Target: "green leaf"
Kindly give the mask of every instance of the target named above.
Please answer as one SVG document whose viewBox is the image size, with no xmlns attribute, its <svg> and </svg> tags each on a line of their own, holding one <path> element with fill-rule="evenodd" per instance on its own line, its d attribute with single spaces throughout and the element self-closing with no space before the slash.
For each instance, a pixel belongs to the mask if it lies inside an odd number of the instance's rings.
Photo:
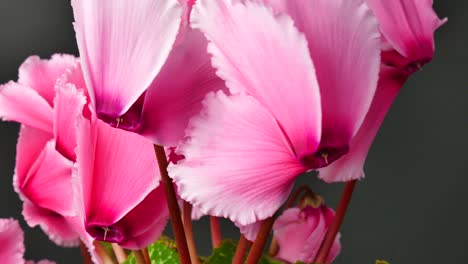
<svg viewBox="0 0 468 264">
<path fill-rule="evenodd" d="M 166 237 L 162 237 L 152 245 L 148 246 L 148 250 L 149 256 L 151 260 L 151 264 L 179 264 L 180 262 L 176 247 L 176 245 L 174 241 Z M 136 260 L 133 251 L 128 257 L 124 264 L 136 264 Z"/>
<path fill-rule="evenodd" d="M 221 246 L 213 250 L 213 254 L 207 258 L 204 264 L 218 264 L 231 263 L 235 253 L 237 246 L 237 241 L 229 240 L 224 240 L 221 245 Z M 284 264 L 284 262 L 277 260 L 266 255 L 263 255 L 259 261 L 259 264 Z"/>
<path fill-rule="evenodd" d="M 376 260 L 375 264 L 390 264 L 390 263 L 384 260 Z"/>
</svg>

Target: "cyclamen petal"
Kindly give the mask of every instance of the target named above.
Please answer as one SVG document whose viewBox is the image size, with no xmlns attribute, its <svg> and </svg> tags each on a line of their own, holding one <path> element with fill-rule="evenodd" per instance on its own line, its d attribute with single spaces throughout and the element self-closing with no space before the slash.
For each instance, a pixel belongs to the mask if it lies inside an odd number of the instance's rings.
<svg viewBox="0 0 468 264">
<path fill-rule="evenodd" d="M 145 209 L 157 200 L 164 203 L 160 193 L 154 197 L 152 193 L 159 184 L 159 176 L 151 142 L 136 134 L 111 127 L 94 117 L 90 120 L 80 117 L 77 132 L 78 139 L 77 158 L 77 169 L 74 180 L 74 187 L 76 191 L 77 207 L 87 232 L 96 239 L 106 241 L 127 244 L 131 238 L 137 237 L 147 230 L 158 233 L 147 234 L 155 238 L 162 231 L 154 229 L 154 223 L 163 219 L 167 212 L 163 210 L 156 210 L 152 212 L 145 212 L 144 218 L 139 206 Z M 140 210 L 138 214 L 133 217 L 132 210 Z M 136 244 L 140 248 L 149 244 Z M 126 221 L 126 217 L 130 217 L 131 221 Z M 142 217 L 145 219 L 138 219 L 134 217 Z"/>
<path fill-rule="evenodd" d="M 23 256 L 25 251 L 24 244 L 24 237 L 23 232 L 19 225 L 17 221 L 13 219 L 0 219 L 0 245 L 2 245 L 0 252 L 0 258 L 3 263 L 25 263 Z"/>
<path fill-rule="evenodd" d="M 53 127 L 52 108 L 45 99 L 40 96 L 36 91 L 29 87 L 21 84 L 10 81 L 9 83 L 0 86 L 0 118 L 4 120 L 17 122 L 41 129 L 48 132 L 53 132 Z"/>
<path fill-rule="evenodd" d="M 213 56 L 213 65 L 218 69 L 217 73 L 222 79 L 226 80 L 228 88 L 234 93 L 245 92 L 254 97 L 271 113 L 285 132 L 293 150 L 298 156 L 314 153 L 320 140 L 321 123 L 320 94 L 313 65 L 304 36 L 298 32 L 294 25 L 294 21 L 286 15 L 277 16 L 273 15 L 270 9 L 257 3 L 247 2 L 243 4 L 238 1 L 221 1 L 198 0 L 195 4 L 191 19 L 192 26 L 201 30 L 210 41 L 208 49 Z"/>
<path fill-rule="evenodd" d="M 78 59 L 72 55 L 62 54 L 54 54 L 50 59 L 44 60 L 41 59 L 37 56 L 31 56 L 25 60 L 19 69 L 19 74 L 18 83 L 29 87 L 33 89 L 52 106 L 55 93 L 53 88 L 55 85 L 57 80 L 71 69 L 77 66 L 78 62 Z"/>
<path fill-rule="evenodd" d="M 70 160 L 76 160 L 75 147 L 76 149 L 76 120 L 73 118 L 83 113 L 83 108 L 86 103 L 86 98 L 81 91 L 76 89 L 75 85 L 68 83 L 64 83 L 58 82 L 56 89 L 56 95 L 54 101 L 54 137 L 57 143 L 57 150 Z"/>
<path fill-rule="evenodd" d="M 178 186 L 179 195 L 184 199 L 200 209 L 202 213 L 220 217 L 226 217 L 242 225 L 250 224 L 273 215 L 286 199 L 293 185 L 294 180 L 298 175 L 306 170 L 296 159 L 282 131 L 274 117 L 258 102 L 254 98 L 242 94 L 227 96 L 222 92 L 208 94 L 204 102 L 205 108 L 200 115 L 192 120 L 188 130 L 189 139 L 178 147 L 178 152 L 186 157 L 177 164 L 170 164 L 168 172 Z"/>
<path fill-rule="evenodd" d="M 15 190 L 23 201 L 23 215 L 29 226 L 33 227 L 40 225 L 49 238 L 57 244 L 63 246 L 74 246 L 78 245 L 78 235 L 70 224 L 68 216 L 74 216 L 73 201 L 70 190 L 71 186 L 70 182 L 71 176 L 72 163 L 60 155 L 55 149 L 55 144 L 51 139 L 52 135 L 37 129 L 22 125 L 17 147 L 17 156 L 15 172 L 13 183 Z"/>
<path fill-rule="evenodd" d="M 164 64 L 170 52 L 179 29 L 181 18 L 181 7 L 177 0 L 143 0 L 139 1 L 113 0 L 72 0 L 75 22 L 75 30 L 87 87 L 92 102 L 99 117 L 114 122 L 134 105 L 138 99 L 150 85 Z"/>
<path fill-rule="evenodd" d="M 434 31 L 448 20 L 446 18 L 440 20 L 432 8 L 433 0 L 395 0 L 391 1 L 383 0 L 365 0 L 380 22 L 380 26 L 382 33 L 395 50 L 396 50 L 403 56 L 414 62 L 423 64 L 431 60 L 435 49 L 434 40 Z"/>
<path fill-rule="evenodd" d="M 378 131 L 384 119 L 394 100 L 407 78 L 407 75 L 399 70 L 392 67 L 382 66 L 381 69 L 379 83 L 373 102 L 366 118 L 356 136 L 352 139 L 349 152 L 329 166 L 319 169 L 319 177 L 326 182 L 332 182 L 349 181 L 364 177 L 363 167 L 369 150 Z"/>
<path fill-rule="evenodd" d="M 362 0 L 302 0 L 272 1 L 264 0 L 270 3 L 277 12 L 284 12 L 291 16 L 299 30 L 305 34 L 311 56 L 315 66 L 321 96 L 322 108 L 322 136 L 319 149 L 316 155 L 302 157 L 303 162 L 314 168 L 319 168 L 329 164 L 347 152 L 351 139 L 356 133 L 364 119 L 372 101 L 376 89 L 380 59 L 380 35 L 377 21 L 368 7 Z"/>
<path fill-rule="evenodd" d="M 142 111 L 142 129 L 139 133 L 144 136 L 159 144 L 167 146 L 176 146 L 183 137 L 190 118 L 199 112 L 202 107 L 202 101 L 208 92 L 219 90 L 225 87 L 224 81 L 217 77 L 214 69 L 211 65 L 211 59 L 209 55 L 206 51 L 207 46 L 207 42 L 204 36 L 199 31 L 191 30 L 183 34 L 183 41 L 173 49 L 166 63 L 163 67 L 151 86 L 146 93 Z"/>
<path fill-rule="evenodd" d="M 276 220 L 273 226 L 274 236 L 278 243 L 279 247 L 277 258 L 293 263 L 300 261 L 307 263 L 313 262 L 323 240 L 334 215 L 334 211 L 323 205 L 315 209 L 309 205 L 302 209 L 298 208 L 292 208 L 285 210 L 281 216 Z M 338 234 L 329 253 L 326 263 L 332 263 L 341 250 L 340 235 Z"/>
</svg>

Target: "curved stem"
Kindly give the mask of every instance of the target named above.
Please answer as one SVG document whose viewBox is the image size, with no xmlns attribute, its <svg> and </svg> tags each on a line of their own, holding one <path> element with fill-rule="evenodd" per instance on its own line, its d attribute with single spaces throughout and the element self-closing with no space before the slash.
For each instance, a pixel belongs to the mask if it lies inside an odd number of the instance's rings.
<svg viewBox="0 0 468 264">
<path fill-rule="evenodd" d="M 134 250 L 133 252 L 135 256 L 136 263 L 139 264 L 150 264 L 148 263 L 147 263 L 144 256 L 142 251 L 140 250 Z"/>
<path fill-rule="evenodd" d="M 325 263 L 327 257 L 332 246 L 336 236 L 342 224 L 353 193 L 357 180 L 352 180 L 354 181 L 347 182 L 341 198 L 334 218 L 329 228 L 323 241 L 320 249 L 315 259 L 314 263 L 320 264 Z"/>
<path fill-rule="evenodd" d="M 124 263 L 127 258 L 127 256 L 123 248 L 119 246 L 119 245 L 115 243 L 111 243 L 112 248 L 116 257 L 118 263 Z"/>
<path fill-rule="evenodd" d="M 183 223 L 187 241 L 190 257 L 191 263 L 194 264 L 198 264 L 198 258 L 195 245 L 193 233 L 193 229 L 191 216 L 192 210 L 192 205 L 184 200 L 183 207 Z"/>
<path fill-rule="evenodd" d="M 165 192 L 171 219 L 172 226 L 174 233 L 177 245 L 177 247 L 181 263 L 184 264 L 190 264 L 190 257 L 186 239 L 183 225 L 182 223 L 180 210 L 177 202 L 177 198 L 175 192 L 172 180 L 169 176 L 167 170 L 168 163 L 165 151 L 163 147 L 158 145 L 154 145 L 154 148 L 159 167 L 162 182 Z"/>
<path fill-rule="evenodd" d="M 244 235 L 241 235 L 239 242 L 236 249 L 235 254 L 232 261 L 233 264 L 242 264 L 244 260 L 245 256 L 246 253 L 248 249 L 252 244 L 253 243 L 246 239 Z"/>
<path fill-rule="evenodd" d="M 262 222 L 260 229 L 254 242 L 251 249 L 246 261 L 246 264 L 257 264 L 261 256 L 265 245 L 267 241 L 273 225 L 274 221 L 274 217 L 270 217 Z"/>
<path fill-rule="evenodd" d="M 151 262 L 151 260 L 149 254 L 148 247 L 145 247 L 145 248 L 141 250 L 143 254 L 145 262 L 150 264 Z"/>
<path fill-rule="evenodd" d="M 221 244 L 222 239 L 219 221 L 219 218 L 214 216 L 210 216 L 210 225 L 211 235 L 212 245 L 213 249 L 219 247 Z"/>
</svg>

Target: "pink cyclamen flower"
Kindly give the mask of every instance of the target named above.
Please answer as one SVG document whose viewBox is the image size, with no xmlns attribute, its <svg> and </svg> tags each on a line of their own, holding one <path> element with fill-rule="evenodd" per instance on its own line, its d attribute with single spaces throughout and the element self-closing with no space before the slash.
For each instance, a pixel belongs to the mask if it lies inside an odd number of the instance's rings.
<svg viewBox="0 0 468 264">
<path fill-rule="evenodd" d="M 341 181 L 347 181 L 364 177 L 363 167 L 369 150 L 381 124 L 404 83 L 410 75 L 432 59 L 434 52 L 434 31 L 446 21 L 446 19 L 440 20 L 432 8 L 432 0 L 397 0 L 393 1 L 377 0 L 366 0 L 379 20 L 382 33 L 385 38 L 385 42 L 382 48 L 382 61 L 377 90 L 370 109 L 363 124 L 351 143 L 349 153 L 327 167 L 320 169 L 319 177 L 328 182 Z"/>
<path fill-rule="evenodd" d="M 210 64 L 210 58 L 206 51 L 207 42 L 201 33 L 188 27 L 188 20 L 193 1 L 181 0 L 142 0 L 137 2 L 106 0 L 99 1 L 89 0 L 73 0 L 72 5 L 74 10 L 76 35 L 86 81 L 91 101 L 98 118 L 115 127 L 141 134 L 160 145 L 175 146 L 184 135 L 184 131 L 189 119 L 201 109 L 201 102 L 207 92 L 222 87 L 222 82 L 216 75 Z"/>
<path fill-rule="evenodd" d="M 24 258 L 25 247 L 24 246 L 24 234 L 17 220 L 11 219 L 0 219 L 0 243 L 1 247 L 0 252 L 0 258 L 2 263 L 13 264 L 34 264 L 34 261 L 25 261 Z M 39 264 L 54 264 L 54 262 L 47 260 L 42 260 L 36 263 Z"/>
<path fill-rule="evenodd" d="M 73 134 L 68 134 L 65 126 L 61 125 L 60 120 L 69 122 L 68 118 L 71 113 L 66 103 L 62 111 L 57 111 L 56 104 L 60 105 L 62 100 L 55 94 L 55 84 L 65 82 L 69 79 L 79 83 L 81 74 L 76 74 L 79 67 L 77 59 L 68 55 L 55 55 L 49 60 L 40 60 L 36 55 L 29 58 L 20 66 L 18 82 L 10 82 L 0 87 L 0 118 L 18 122 L 22 124 L 18 139 L 15 172 L 13 180 L 13 185 L 23 202 L 23 215 L 29 226 L 33 227 L 39 225 L 53 242 L 62 246 L 78 246 L 79 236 L 71 224 L 75 214 L 71 189 L 71 179 L 72 175 L 74 139 Z"/>
<path fill-rule="evenodd" d="M 377 22 L 366 5 L 360 0 L 275 1 L 273 10 L 269 3 L 247 1 L 243 3 L 227 0 L 213 2 L 200 0 L 195 5 L 192 15 L 192 26 L 203 31 L 209 40 L 209 51 L 213 56 L 213 63 L 219 76 L 224 79 L 232 94 L 228 96 L 221 92 L 211 94 L 206 97 L 203 112 L 192 120 L 187 130 L 188 139 L 178 147 L 178 152 L 186 157 L 179 164 L 169 166 L 170 173 L 178 186 L 180 195 L 206 214 L 229 218 L 241 226 L 250 224 L 273 215 L 286 199 L 297 176 L 306 171 L 324 166 L 345 153 L 352 137 L 357 131 L 370 105 L 376 86 L 378 74 L 380 43 Z"/>
<path fill-rule="evenodd" d="M 51 60 L 40 61 L 36 56 L 28 59 L 20 69 L 20 78 L 18 83 L 10 82 L 0 88 L 0 117 L 26 124 L 22 126 L 18 143 L 17 160 L 14 185 L 24 202 L 23 214 L 29 225 L 34 226 L 39 224 L 53 241 L 60 245 L 77 245 L 79 236 L 87 244 L 96 261 L 99 261 L 93 250 L 92 240 L 96 239 L 116 242 L 127 248 L 140 248 L 155 240 L 160 234 L 168 218 L 165 197 L 159 185 L 159 176 L 151 142 L 133 133 L 113 128 L 98 120 L 88 107 L 85 86 L 80 66 L 75 57 L 54 55 Z"/>
<path fill-rule="evenodd" d="M 279 247 L 278 254 L 274 257 L 293 263 L 300 261 L 307 263 L 313 262 L 320 248 L 322 242 L 335 214 L 333 210 L 323 205 L 316 208 L 310 206 L 306 206 L 302 209 L 298 208 L 292 208 L 285 210 L 281 216 L 276 220 L 273 226 L 274 237 L 278 243 Z M 326 263 L 331 263 L 337 257 L 341 250 L 340 234 L 338 234 L 334 242 L 327 258 Z"/>
</svg>

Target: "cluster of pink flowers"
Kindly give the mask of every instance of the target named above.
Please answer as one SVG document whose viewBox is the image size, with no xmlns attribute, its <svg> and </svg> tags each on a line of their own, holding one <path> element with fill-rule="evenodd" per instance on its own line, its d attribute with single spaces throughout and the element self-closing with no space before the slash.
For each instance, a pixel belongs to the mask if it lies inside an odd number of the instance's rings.
<svg viewBox="0 0 468 264">
<path fill-rule="evenodd" d="M 364 177 L 363 168 L 368 150 L 391 104 L 408 77 L 433 58 L 434 50 L 434 31 L 446 21 L 439 19 L 432 8 L 432 0 L 141 0 L 72 0 L 80 59 L 70 55 L 54 55 L 48 61 L 31 56 L 20 67 L 18 80 L 0 86 L 0 118 L 21 123 L 13 185 L 23 202 L 23 216 L 30 227 L 40 226 L 53 242 L 62 246 L 76 246 L 82 241 L 88 248 L 95 263 L 102 263 L 95 240 L 115 243 L 126 249 L 142 249 L 157 240 L 169 219 L 169 210 L 153 145 L 166 147 L 170 163 L 167 170 L 174 183 L 179 199 L 192 204 L 195 214 L 229 218 L 249 239 L 254 241 L 260 222 L 273 216 L 290 196 L 296 177 L 305 172 L 317 169 L 319 178 L 328 183 L 353 181 Z M 277 258 L 287 261 L 313 262 L 335 214 L 333 210 L 322 204 L 318 206 L 298 206 L 285 210 L 272 227 L 279 247 Z M 0 256 L 9 263 L 20 263 L 24 250 L 21 231 L 16 222 L 3 219 L 0 223 L 0 241 L 10 241 L 11 249 L 0 248 Z M 331 262 L 339 253 L 341 246 L 337 235 L 326 261 Z"/>
</svg>

